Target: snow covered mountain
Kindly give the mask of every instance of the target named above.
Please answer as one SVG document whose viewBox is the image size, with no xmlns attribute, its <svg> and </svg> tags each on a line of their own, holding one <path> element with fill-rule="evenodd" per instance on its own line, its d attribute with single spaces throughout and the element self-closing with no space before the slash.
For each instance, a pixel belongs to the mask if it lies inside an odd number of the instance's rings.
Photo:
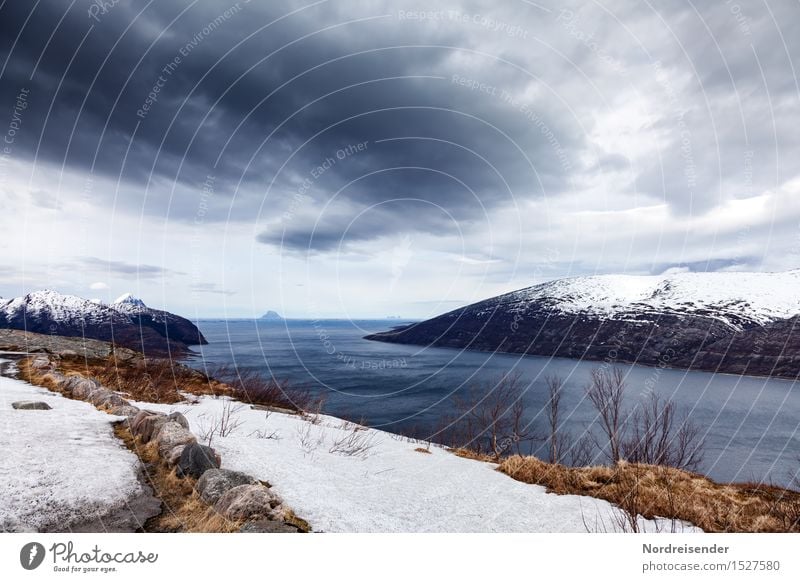
<svg viewBox="0 0 800 582">
<path fill-rule="evenodd" d="M 51 290 L 42 290 L 9 300 L 0 300 L 0 328 L 17 329 L 40 333 L 73 337 L 83 337 L 108 341 L 146 353 L 160 354 L 185 351 L 188 346 L 207 343 L 202 334 L 192 322 L 176 315 L 147 307 L 143 301 L 127 293 L 111 304 L 105 304 L 75 296 L 62 294 Z"/>
<path fill-rule="evenodd" d="M 656 317 L 663 313 L 694 314 L 715 318 L 739 331 L 751 324 L 761 325 L 800 314 L 800 270 L 778 273 L 744 273 L 730 272 L 708 273 L 681 273 L 664 276 L 604 275 L 561 279 L 506 294 L 489 301 L 496 304 L 506 305 L 513 311 L 530 303 L 535 303 L 566 314 L 593 314 L 601 318 Z"/>
<path fill-rule="evenodd" d="M 599 360 L 615 360 L 726 372 L 795 377 L 800 371 L 800 305 L 800 269 L 781 273 L 680 273 L 656 276 L 604 275 L 560 279 L 491 298 L 422 322 L 366 337 L 371 340 Z"/>
</svg>

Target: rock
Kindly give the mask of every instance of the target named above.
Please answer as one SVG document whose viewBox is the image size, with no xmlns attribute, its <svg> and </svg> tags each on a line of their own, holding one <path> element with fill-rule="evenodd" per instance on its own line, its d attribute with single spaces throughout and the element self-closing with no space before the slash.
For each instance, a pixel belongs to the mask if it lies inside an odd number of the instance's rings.
<svg viewBox="0 0 800 582">
<path fill-rule="evenodd" d="M 170 450 L 179 445 L 187 445 L 191 443 L 196 443 L 196 439 L 192 433 L 176 422 L 169 421 L 162 424 L 154 438 L 159 450 L 159 454 L 163 459 Z"/>
<path fill-rule="evenodd" d="M 244 533 L 300 533 L 300 530 L 296 527 L 290 524 L 281 521 L 263 520 L 253 521 L 246 523 L 240 528 L 239 532 Z"/>
<path fill-rule="evenodd" d="M 257 480 L 246 474 L 230 470 L 216 469 L 210 469 L 205 471 L 196 483 L 195 488 L 202 500 L 210 505 L 214 505 L 224 493 L 233 488 L 243 485 L 251 485 L 258 484 Z"/>
<path fill-rule="evenodd" d="M 132 405 L 128 404 L 112 407 L 107 411 L 111 414 L 117 416 L 122 416 L 126 417 L 131 418 L 135 417 L 140 411 L 140 409 Z"/>
<path fill-rule="evenodd" d="M 211 469 L 219 468 L 220 464 L 219 458 L 213 449 L 207 446 L 201 445 L 195 442 L 187 445 L 182 452 L 177 465 L 177 475 L 183 477 L 190 476 L 196 479 L 200 478 L 206 470 Z"/>
<path fill-rule="evenodd" d="M 177 445 L 168 451 L 163 457 L 169 466 L 175 466 L 178 462 L 182 453 L 186 446 L 187 445 Z"/>
<path fill-rule="evenodd" d="M 130 427 L 131 431 L 134 436 L 139 436 L 141 424 L 146 417 L 157 415 L 155 412 L 147 410 L 141 410 L 130 422 Z"/>
<path fill-rule="evenodd" d="M 139 435 L 143 443 L 149 443 L 161 427 L 163 425 L 167 423 L 168 421 L 165 415 L 151 415 L 143 419 L 139 427 Z"/>
<path fill-rule="evenodd" d="M 50 410 L 51 408 L 47 403 L 39 401 L 20 401 L 12 403 L 12 409 L 25 410 Z"/>
<path fill-rule="evenodd" d="M 75 351 L 70 349 L 59 350 L 58 355 L 62 357 L 78 357 L 79 354 Z"/>
<path fill-rule="evenodd" d="M 90 379 L 80 378 L 80 380 L 68 382 L 71 394 L 73 398 L 85 400 L 89 398 L 91 394 L 101 388 L 99 384 L 95 381 Z"/>
<path fill-rule="evenodd" d="M 77 375 L 68 375 L 64 379 L 60 384 L 60 389 L 66 392 L 71 394 L 75 386 L 85 381 L 84 377 Z"/>
<path fill-rule="evenodd" d="M 279 502 L 269 489 L 261 485 L 240 485 L 225 492 L 214 505 L 214 509 L 221 515 L 232 520 L 251 520 L 270 519 L 274 514 L 273 506 L 277 506 Z"/>
<path fill-rule="evenodd" d="M 96 406 L 100 408 L 110 408 L 123 406 L 128 404 L 127 401 L 117 394 L 111 391 L 103 389 L 103 392 L 98 391 L 91 394 L 89 401 Z"/>
<path fill-rule="evenodd" d="M 47 356 L 38 356 L 32 360 L 31 365 L 30 363 L 31 368 L 38 370 L 42 370 L 51 368 L 52 364 L 50 360 Z"/>
<path fill-rule="evenodd" d="M 172 412 L 166 417 L 171 421 L 176 422 L 184 428 L 188 430 L 190 429 L 189 423 L 185 416 L 179 412 Z"/>
</svg>

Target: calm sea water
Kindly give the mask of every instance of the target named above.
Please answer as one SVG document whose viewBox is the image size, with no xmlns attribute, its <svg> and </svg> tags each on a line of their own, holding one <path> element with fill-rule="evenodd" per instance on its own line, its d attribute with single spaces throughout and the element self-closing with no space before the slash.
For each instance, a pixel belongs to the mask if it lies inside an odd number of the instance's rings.
<svg viewBox="0 0 800 582">
<path fill-rule="evenodd" d="M 534 423 L 545 427 L 541 411 L 547 399 L 546 375 L 557 374 L 566 380 L 562 408 L 569 428 L 581 433 L 593 420 L 594 412 L 582 396 L 591 370 L 600 364 L 594 362 L 387 344 L 361 339 L 364 334 L 388 329 L 401 321 L 300 321 L 268 322 L 248 320 L 205 320 L 198 323 L 210 345 L 197 347 L 188 361 L 192 366 L 230 364 L 303 385 L 324 396 L 326 413 L 364 420 L 371 426 L 390 431 L 431 431 L 440 426 L 442 416 L 452 411 L 452 396 L 462 394 L 472 384 L 494 381 L 505 372 L 519 371 L 526 386 L 525 401 Z M 787 486 L 800 468 L 800 387 L 790 381 L 624 365 L 628 384 L 628 403 L 632 403 L 649 389 L 676 402 L 701 425 L 706 442 L 703 472 L 720 481 L 768 481 Z"/>
</svg>

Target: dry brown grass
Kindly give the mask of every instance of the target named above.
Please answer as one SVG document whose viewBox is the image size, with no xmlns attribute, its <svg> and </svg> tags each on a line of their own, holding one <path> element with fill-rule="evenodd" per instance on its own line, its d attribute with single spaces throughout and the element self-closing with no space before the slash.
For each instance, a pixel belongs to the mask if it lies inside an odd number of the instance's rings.
<svg viewBox="0 0 800 582">
<path fill-rule="evenodd" d="M 195 479 L 177 477 L 174 469 L 169 467 L 158 457 L 157 446 L 152 442 L 142 446 L 133 436 L 124 423 L 118 423 L 115 427 L 115 435 L 122 440 L 128 448 L 137 454 L 144 465 L 148 483 L 153 489 L 156 496 L 162 500 L 163 509 L 161 514 L 152 518 L 145 523 L 144 529 L 148 532 L 221 533 L 238 531 L 243 522 L 229 520 L 223 517 L 202 501 L 194 490 Z"/>
<path fill-rule="evenodd" d="M 429 450 L 423 447 L 418 447 L 414 449 L 414 451 L 426 454 L 431 454 Z"/>
<path fill-rule="evenodd" d="M 117 361 L 113 355 L 106 359 L 62 358 L 59 363 L 59 370 L 63 373 L 75 372 L 87 377 L 94 378 L 107 388 L 128 395 L 130 399 L 161 403 L 174 403 L 185 400 L 184 393 L 200 395 L 233 395 L 230 387 L 200 372 L 180 363 L 166 359 L 142 358 L 131 361 Z"/>
<path fill-rule="evenodd" d="M 503 461 L 497 469 L 520 481 L 546 486 L 552 493 L 587 495 L 606 500 L 623 508 L 635 508 L 636 512 L 647 518 L 659 517 L 688 521 L 708 532 L 800 532 L 800 493 L 776 487 L 753 484 L 718 484 L 703 476 L 674 468 L 621 462 L 614 466 L 601 466 L 572 468 L 544 462 L 534 457 L 511 456 Z"/>
</svg>

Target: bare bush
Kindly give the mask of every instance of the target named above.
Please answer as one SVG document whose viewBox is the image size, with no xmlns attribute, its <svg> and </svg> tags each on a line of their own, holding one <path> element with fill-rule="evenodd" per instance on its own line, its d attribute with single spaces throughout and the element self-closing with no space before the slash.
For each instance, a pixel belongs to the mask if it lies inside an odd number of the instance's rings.
<svg viewBox="0 0 800 582">
<path fill-rule="evenodd" d="M 253 437 L 258 439 L 273 440 L 280 440 L 279 430 L 274 430 L 270 431 L 268 427 L 263 428 L 265 429 L 257 429 L 249 434 L 248 436 Z M 270 412 L 265 412 L 265 424 L 269 425 Z"/>
<path fill-rule="evenodd" d="M 235 433 L 241 426 L 243 422 L 239 417 L 240 412 L 244 409 L 244 405 L 230 400 L 224 400 L 221 413 L 210 418 L 206 415 L 201 415 L 198 419 L 199 428 L 198 435 L 201 441 L 210 446 L 215 436 L 223 438 L 227 437 Z"/>
<path fill-rule="evenodd" d="M 703 444 L 700 427 L 689 419 L 685 413 L 679 417 L 675 402 L 661 399 L 656 393 L 650 393 L 643 403 L 637 407 L 626 423 L 626 437 L 622 445 L 622 454 L 629 462 L 666 466 L 695 471 L 702 461 L 702 452 Z"/>
<path fill-rule="evenodd" d="M 525 421 L 526 409 L 523 398 L 525 390 L 519 373 L 505 375 L 495 382 L 487 385 L 476 385 L 469 387 L 464 396 L 454 398 L 455 417 L 446 433 L 457 448 L 465 448 L 479 455 L 488 454 L 496 460 L 515 451 L 521 454 L 524 443 L 531 443 L 539 438 Z"/>
<path fill-rule="evenodd" d="M 309 390 L 291 385 L 290 380 L 278 380 L 274 378 L 265 378 L 257 370 L 244 370 L 237 367 L 222 365 L 210 370 L 209 375 L 230 387 L 233 397 L 244 402 L 284 409 L 294 412 L 304 412 L 320 407 L 320 400 L 314 397 Z"/>
<path fill-rule="evenodd" d="M 296 427 L 301 449 L 306 453 L 304 454 L 311 454 L 318 448 L 324 445 L 324 433 L 320 430 L 318 435 L 314 436 L 314 427 L 315 425 L 309 422 L 303 422 Z"/>
<path fill-rule="evenodd" d="M 597 412 L 601 427 L 607 441 L 607 451 L 611 461 L 615 463 L 619 461 L 621 457 L 622 432 L 623 428 L 622 408 L 626 386 L 623 370 L 615 367 L 610 371 L 600 368 L 592 369 L 590 382 L 586 388 L 586 395 Z"/>
<path fill-rule="evenodd" d="M 334 440 L 329 450 L 330 453 L 348 456 L 366 458 L 375 444 L 374 440 L 375 436 L 375 432 L 368 432 L 362 431 L 363 427 L 356 426 L 342 436 Z"/>
<path fill-rule="evenodd" d="M 548 398 L 546 410 L 547 411 L 549 451 L 549 459 L 551 463 L 562 463 L 564 452 L 564 444 L 562 438 L 560 423 L 560 404 L 562 395 L 562 391 L 564 382 L 560 377 L 554 376 L 549 376 L 545 379 L 548 387 Z"/>
</svg>

